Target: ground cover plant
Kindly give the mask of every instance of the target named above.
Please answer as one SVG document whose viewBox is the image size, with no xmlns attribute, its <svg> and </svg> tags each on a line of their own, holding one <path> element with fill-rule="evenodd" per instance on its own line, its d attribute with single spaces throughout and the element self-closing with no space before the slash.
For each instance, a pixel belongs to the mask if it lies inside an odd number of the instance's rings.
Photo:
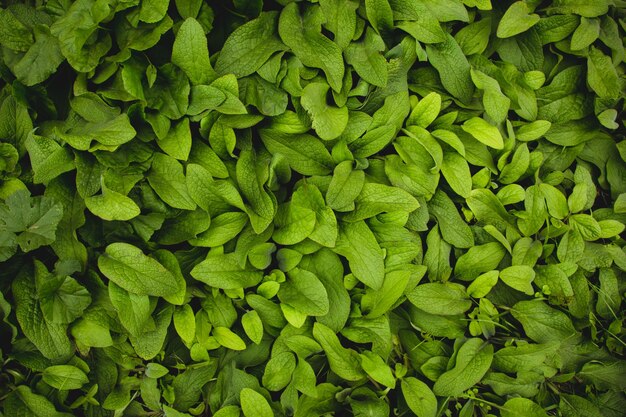
<svg viewBox="0 0 626 417">
<path fill-rule="evenodd" d="M 624 35 L 626 11 L 622 0 L 317 0 L 295 2 L 287 0 L 34 0 L 4 2 L 0 12 L 0 360 L 0 417 L 192 416 L 241 417 L 393 416 L 621 417 L 626 406 L 626 373 L 623 295 L 625 291 L 626 143 L 624 136 Z"/>
</svg>

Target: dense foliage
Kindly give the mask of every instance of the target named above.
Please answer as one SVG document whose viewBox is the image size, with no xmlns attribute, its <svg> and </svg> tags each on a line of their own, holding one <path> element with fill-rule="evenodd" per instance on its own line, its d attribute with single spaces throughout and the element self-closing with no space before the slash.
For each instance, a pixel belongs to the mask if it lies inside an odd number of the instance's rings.
<svg viewBox="0 0 626 417">
<path fill-rule="evenodd" d="M 626 254 L 622 235 L 626 221 L 626 145 L 624 125 L 624 35 L 626 12 L 623 0 L 309 0 L 32 0 L 7 2 L 0 12 L 0 295 L 0 415 L 11 417 L 215 416 L 220 417 L 414 416 L 621 417 L 626 406 L 624 305 Z"/>
</svg>

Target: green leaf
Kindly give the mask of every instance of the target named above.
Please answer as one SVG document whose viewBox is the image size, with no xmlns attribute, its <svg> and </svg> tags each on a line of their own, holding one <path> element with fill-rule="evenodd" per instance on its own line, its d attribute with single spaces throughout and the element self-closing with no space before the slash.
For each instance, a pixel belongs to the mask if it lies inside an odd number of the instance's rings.
<svg viewBox="0 0 626 417">
<path fill-rule="evenodd" d="M 454 151 L 444 151 L 441 171 L 444 177 L 454 192 L 460 196 L 466 198 L 468 197 L 472 189 L 472 183 L 470 169 L 466 159 Z"/>
<path fill-rule="evenodd" d="M 213 330 L 212 334 L 220 345 L 230 349 L 238 351 L 247 349 L 244 340 L 231 330 L 226 327 L 217 326 Z"/>
<path fill-rule="evenodd" d="M 592 216 L 585 214 L 576 214 L 569 217 L 569 221 L 570 225 L 580 233 L 584 240 L 589 241 L 595 240 L 599 238 L 602 232 L 602 230 L 599 224 Z"/>
<path fill-rule="evenodd" d="M 60 137 L 64 140 L 72 147 L 78 150 L 89 150 L 93 147 L 97 147 L 99 145 L 91 145 L 94 140 L 106 147 L 116 147 L 124 144 L 130 141 L 135 137 L 137 133 L 131 124 L 128 115 L 122 114 L 113 118 L 95 122 L 80 123 L 66 132 L 57 132 Z"/>
<path fill-rule="evenodd" d="M 517 1 L 508 8 L 498 25 L 497 32 L 497 36 L 500 38 L 507 38 L 517 35 L 526 31 L 539 22 L 540 18 L 538 14 L 530 14 L 531 10 L 526 2 L 522 1 Z"/>
<path fill-rule="evenodd" d="M 124 195 L 110 189 L 102 181 L 102 194 L 85 198 L 85 205 L 92 213 L 101 218 L 108 221 L 127 221 L 132 219 L 140 214 L 140 209 L 132 199 Z"/>
<path fill-rule="evenodd" d="M 368 28 L 365 33 L 365 37 L 360 42 L 352 42 L 344 51 L 346 62 L 354 68 L 358 75 L 371 84 L 380 87 L 385 87 L 388 80 L 388 64 L 382 53 L 385 49 L 385 44 L 382 38 L 375 32 Z"/>
<path fill-rule="evenodd" d="M 158 140 L 157 143 L 162 150 L 167 154 L 179 160 L 186 161 L 189 157 L 192 144 L 191 129 L 190 131 L 189 119 L 184 118 L 178 123 L 171 127 L 166 135 Z"/>
<path fill-rule="evenodd" d="M 282 283 L 278 293 L 278 297 L 282 303 L 288 304 L 300 312 L 308 315 L 319 316 L 326 315 L 329 311 L 329 302 L 326 290 L 315 274 L 306 270 L 296 268 L 289 272 L 287 281 Z"/>
<path fill-rule="evenodd" d="M 382 286 L 384 279 L 384 268 L 383 253 L 374 235 L 365 222 L 361 221 L 351 223 L 343 223 L 340 228 L 338 240 L 334 251 L 346 258 L 355 277 L 366 285 L 374 289 L 378 289 Z"/>
<path fill-rule="evenodd" d="M 260 344 L 263 336 L 263 323 L 258 313 L 254 310 L 250 310 L 241 317 L 241 322 L 245 332 L 248 337 L 256 344 Z"/>
<path fill-rule="evenodd" d="M 10 394 L 3 403 L 5 415 L 31 417 L 68 417 L 72 414 L 57 411 L 53 403 L 44 396 L 33 393 L 31 389 L 26 385 L 18 385 Z"/>
<path fill-rule="evenodd" d="M 282 133 L 276 130 L 266 129 L 261 129 L 259 132 L 264 145 L 273 154 L 281 154 L 285 156 L 293 170 L 304 175 L 325 175 L 331 172 L 333 164 L 332 159 L 328 151 L 322 142 L 313 136 L 306 134 L 288 134 Z"/>
<path fill-rule="evenodd" d="M 386 273 L 382 287 L 378 290 L 367 289 L 361 300 L 361 308 L 368 318 L 374 318 L 382 315 L 389 311 L 400 298 L 403 294 L 411 276 L 410 271 L 399 270 Z"/>
<path fill-rule="evenodd" d="M 45 26 L 41 25 L 34 28 L 35 41 L 20 61 L 15 64 L 12 69 L 19 81 L 28 86 L 33 86 L 44 81 L 57 70 L 57 67 L 64 61 L 64 57 L 61 52 L 58 41 L 55 37 L 50 34 L 50 30 Z M 8 11 L 5 16 L 11 15 Z"/>
<path fill-rule="evenodd" d="M 189 194 L 187 187 L 182 165 L 177 160 L 170 156 L 160 153 L 156 153 L 153 158 L 150 172 L 147 178 L 151 186 L 161 199 L 172 207 L 187 210 L 195 210 L 196 204 Z"/>
<path fill-rule="evenodd" d="M 196 322 L 193 310 L 188 304 L 176 308 L 173 315 L 174 326 L 178 335 L 187 346 L 191 346 L 195 338 L 196 330 Z"/>
<path fill-rule="evenodd" d="M 195 266 L 191 271 L 192 277 L 213 287 L 225 289 L 230 289 L 247 288 L 258 284 L 262 278 L 262 272 L 249 267 L 243 268 L 240 266 L 235 254 L 218 255 L 210 254 L 206 259 Z"/>
<path fill-rule="evenodd" d="M 602 51 L 592 46 L 587 59 L 587 80 L 591 88 L 600 98 L 613 99 L 618 97 L 620 89 L 618 76 L 615 68 L 612 63 L 611 58 L 603 54 Z"/>
<path fill-rule="evenodd" d="M 531 267 L 523 265 L 511 266 L 506 268 L 501 271 L 499 276 L 502 281 L 510 287 L 529 295 L 534 295 L 534 290 L 532 283 L 535 277 L 535 272 Z"/>
<path fill-rule="evenodd" d="M 545 199 L 547 208 L 550 215 L 558 219 L 562 219 L 566 217 L 569 213 L 567 201 L 563 193 L 555 187 L 551 185 L 542 182 L 539 186 L 542 193 Z"/>
<path fill-rule="evenodd" d="M 292 202 L 280 206 L 275 219 L 276 228 L 273 233 L 272 238 L 276 243 L 284 245 L 291 245 L 299 243 L 311 235 L 315 228 L 316 224 L 316 215 L 314 211 L 304 207 L 297 205 Z"/>
<path fill-rule="evenodd" d="M 419 285 L 406 294 L 411 303 L 420 309 L 430 314 L 449 315 L 463 314 L 471 307 L 472 303 L 468 298 L 465 289 L 462 285 L 453 283 L 427 283 Z"/>
<path fill-rule="evenodd" d="M 466 58 L 457 42 L 451 35 L 447 34 L 444 42 L 426 46 L 429 61 L 438 72 L 441 78 L 441 81 L 446 90 L 462 102 L 467 103 L 471 100 L 474 90 L 470 75 L 470 66 Z"/>
<path fill-rule="evenodd" d="M 547 415 L 543 408 L 531 400 L 524 398 L 512 398 L 505 403 L 502 407 L 501 412 L 502 417 L 541 417 L 546 417 Z"/>
<path fill-rule="evenodd" d="M 383 360 L 380 356 L 369 351 L 366 351 L 359 355 L 361 360 L 361 365 L 364 371 L 374 380 L 389 388 L 394 389 L 396 385 L 396 381 L 391 369 Z"/>
<path fill-rule="evenodd" d="M 276 35 L 278 16 L 277 12 L 262 12 L 259 16 L 234 30 L 226 40 L 217 60 L 215 68 L 218 74 L 222 75 L 230 73 L 234 74 L 239 78 L 249 75 L 257 71 L 275 52 L 283 50 L 285 46 Z"/>
<path fill-rule="evenodd" d="M 469 207 L 480 222 L 493 225 L 503 230 L 512 220 L 510 214 L 507 212 L 502 203 L 489 189 L 473 189 L 466 201 Z"/>
<path fill-rule="evenodd" d="M 546 343 L 554 341 L 563 342 L 574 337 L 577 333 L 569 317 L 561 311 L 553 309 L 540 300 L 533 300 L 531 301 L 521 301 L 514 305 L 512 309 L 512 314 L 522 325 L 528 337 L 539 343 Z"/>
<path fill-rule="evenodd" d="M 25 142 L 25 146 L 30 157 L 30 161 L 34 172 L 34 183 L 47 183 L 61 174 L 74 169 L 74 165 L 70 151 L 67 147 L 62 147 L 53 140 L 43 136 L 36 135 L 32 132 L 30 132 Z"/>
<path fill-rule="evenodd" d="M 497 284 L 499 275 L 498 271 L 489 271 L 478 276 L 467 288 L 467 292 L 469 296 L 476 298 L 481 298 L 487 295 L 496 284 Z"/>
<path fill-rule="evenodd" d="M 459 248 L 471 248 L 474 244 L 474 240 L 472 232 L 468 225 L 464 222 L 459 214 L 457 209 L 451 199 L 442 191 L 438 190 L 431 199 L 428 205 L 429 211 L 437 220 L 443 239 L 448 243 Z"/>
<path fill-rule="evenodd" d="M 603 415 L 598 406 L 587 399 L 579 396 L 561 393 L 559 407 L 565 417 L 571 417 L 588 416 L 591 417 L 602 417 Z"/>
<path fill-rule="evenodd" d="M 50 366 L 45 369 L 42 375 L 42 380 L 52 387 L 61 390 L 68 390 L 79 389 L 89 382 L 87 375 L 80 369 L 74 366 L 68 365 L 58 365 L 54 366 Z"/>
<path fill-rule="evenodd" d="M 473 117 L 463 123 L 462 127 L 464 131 L 468 133 L 478 141 L 494 149 L 503 149 L 504 145 L 502 136 L 498 128 L 490 124 L 483 119 L 477 117 Z"/>
<path fill-rule="evenodd" d="M 125 290 L 138 295 L 167 296 L 177 292 L 179 288 L 179 284 L 172 273 L 156 260 L 145 255 L 138 247 L 125 243 L 114 243 L 107 246 L 105 253 L 98 258 L 98 267 L 105 276 Z"/>
<path fill-rule="evenodd" d="M 0 37 L 2 45 L 16 51 L 27 52 L 34 42 L 34 38 L 29 28 L 25 24 L 20 21 L 12 10 L 4 7 L 0 12 Z"/>
<path fill-rule="evenodd" d="M 348 122 L 348 107 L 337 107 L 327 104 L 327 94 L 329 90 L 329 86 L 324 83 L 310 83 L 302 91 L 301 103 L 303 108 L 308 112 L 312 119 L 312 124 L 313 128 L 321 139 L 326 140 L 330 140 L 338 138 L 346 127 Z"/>
<path fill-rule="evenodd" d="M 555 0 L 551 5 L 550 10 L 552 13 L 567 14 L 571 13 L 586 17 L 595 17 L 606 14 L 608 11 L 608 0 L 599 0 L 592 2 L 588 2 L 584 0 Z"/>
<path fill-rule="evenodd" d="M 160 21 L 165 15 L 169 6 L 169 2 L 165 0 L 144 0 L 142 2 L 139 14 L 139 19 L 145 22 L 150 23 L 154 23 Z"/>
<path fill-rule="evenodd" d="M 393 15 L 391 7 L 388 0 L 366 0 L 365 3 L 366 14 L 369 21 L 373 28 L 378 32 L 385 31 L 391 29 L 393 25 Z"/>
<path fill-rule="evenodd" d="M 320 323 L 316 322 L 313 327 L 313 336 L 321 345 L 327 357 L 331 370 L 336 373 L 339 377 L 349 381 L 358 381 L 365 377 L 360 365 L 359 355 L 351 349 L 345 349 L 341 344 L 337 336 L 331 329 Z"/>
<path fill-rule="evenodd" d="M 434 384 L 433 391 L 437 396 L 458 396 L 462 395 L 464 391 L 470 388 L 479 382 L 490 368 L 493 358 L 493 345 L 477 338 L 471 338 L 464 343 L 457 352 L 454 367 L 441 375 Z"/>
<path fill-rule="evenodd" d="M 437 414 L 437 410 L 438 406 L 436 397 L 428 386 L 417 378 L 410 377 L 402 379 L 401 386 L 402 393 L 405 400 L 411 411 L 415 413 L 417 417 L 435 417 Z"/>
<path fill-rule="evenodd" d="M 296 368 L 296 360 L 294 354 L 290 352 L 282 352 L 272 357 L 267 363 L 265 367 L 262 379 L 262 383 L 264 387 L 271 391 L 279 391 L 285 388 L 289 384 L 292 379 L 292 375 Z"/>
<path fill-rule="evenodd" d="M 91 304 L 92 298 L 89 292 L 74 279 L 70 277 L 60 277 L 49 279 L 47 283 L 52 285 L 47 291 L 40 291 L 39 296 L 41 309 L 46 320 L 53 323 L 71 323 L 82 315 L 85 309 Z"/>
<path fill-rule="evenodd" d="M 240 398 L 241 408 L 245 417 L 274 417 L 274 414 L 267 400 L 259 393 L 249 388 L 243 388 L 239 394 Z"/>
<path fill-rule="evenodd" d="M 34 283 L 24 275 L 20 275 L 17 279 L 13 281 L 12 289 L 16 307 L 15 312 L 17 320 L 23 333 L 36 347 L 45 358 L 58 360 L 68 358 L 72 353 L 72 348 L 67 333 L 67 325 L 50 322 L 45 319 L 38 302 L 37 298 L 37 294 Z"/>
<path fill-rule="evenodd" d="M 425 128 L 427 127 L 436 119 L 440 112 L 441 108 L 441 97 L 439 94 L 432 92 L 422 98 L 412 110 L 406 123 L 408 126 L 415 125 Z"/>
<path fill-rule="evenodd" d="M 52 244 L 56 238 L 57 227 L 63 217 L 63 206 L 48 197 L 30 197 L 28 190 L 18 190 L 10 195 L 4 203 L 0 203 L 0 231 L 7 233 L 13 243 L 13 249 L 17 244 L 25 253 L 34 250 L 42 246 Z"/>
<path fill-rule="evenodd" d="M 354 209 L 354 201 L 361 192 L 364 184 L 365 175 L 364 171 L 353 169 L 353 161 L 343 161 L 335 167 L 332 179 L 329 185 L 326 194 L 326 202 L 333 210 L 340 211 L 349 211 Z"/>
<path fill-rule="evenodd" d="M 285 44 L 291 49 L 304 65 L 322 69 L 326 75 L 328 83 L 334 91 L 339 92 L 342 87 L 344 72 L 344 67 L 341 49 L 333 42 L 322 34 L 320 29 L 319 24 L 308 25 L 301 16 L 295 3 L 291 3 L 284 7 L 280 15 L 278 29 L 280 37 Z"/>
<path fill-rule="evenodd" d="M 504 257 L 506 253 L 505 248 L 498 242 L 491 242 L 484 244 L 471 247 L 466 253 L 459 257 L 454 269 L 455 274 L 461 279 L 466 280 L 472 280 L 482 273 L 497 269 L 500 262 Z"/>
<path fill-rule="evenodd" d="M 348 221 L 355 221 L 367 219 L 385 212 L 411 212 L 418 208 L 419 204 L 416 199 L 407 192 L 401 189 L 381 184 L 371 183 L 365 183 L 355 201 L 356 209 L 344 217 Z"/>
<path fill-rule="evenodd" d="M 206 84 L 218 77 L 217 76 L 209 60 L 209 55 L 206 37 L 204 30 L 198 21 L 190 17 L 185 20 L 178 30 L 173 46 L 171 59 L 173 63 L 185 72 L 185 73 L 193 85 Z"/>
<path fill-rule="evenodd" d="M 576 29 L 572 35 L 570 46 L 571 50 L 581 50 L 586 48 L 592 44 L 598 37 L 600 33 L 600 19 L 589 19 L 582 16 L 580 24 Z"/>
</svg>

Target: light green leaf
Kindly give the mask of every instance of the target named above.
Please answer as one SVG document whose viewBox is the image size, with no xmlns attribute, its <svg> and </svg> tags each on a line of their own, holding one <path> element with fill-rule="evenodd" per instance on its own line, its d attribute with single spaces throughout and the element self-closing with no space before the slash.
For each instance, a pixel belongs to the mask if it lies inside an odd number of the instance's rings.
<svg viewBox="0 0 626 417">
<path fill-rule="evenodd" d="M 481 274 L 498 268 L 497 267 L 506 254 L 505 248 L 498 242 L 490 242 L 485 244 L 473 246 L 464 254 L 458 258 L 454 270 L 455 274 L 462 280 L 473 280 Z"/>
<path fill-rule="evenodd" d="M 148 176 L 148 180 L 150 184 L 155 191 L 165 202 L 173 207 L 188 210 L 195 210 L 196 204 L 189 194 L 187 187 L 182 165 L 175 159 L 167 154 L 155 153 L 152 163 L 151 170 Z"/>
<path fill-rule="evenodd" d="M 586 17 L 595 17 L 605 15 L 608 11 L 608 7 L 609 3 L 608 0 L 595 0 L 590 2 L 586 0 L 554 0 L 549 8 L 550 12 L 556 14 L 569 14 L 571 13 Z"/>
<path fill-rule="evenodd" d="M 274 220 L 276 228 L 271 238 L 277 243 L 283 245 L 293 245 L 302 241 L 311 235 L 316 226 L 316 214 L 313 210 L 291 203 L 280 205 Z"/>
<path fill-rule="evenodd" d="M 498 128 L 490 124 L 482 118 L 474 117 L 462 123 L 462 129 L 480 142 L 494 149 L 503 149 L 504 145 L 502 136 Z"/>
<path fill-rule="evenodd" d="M 132 199 L 124 195 L 110 189 L 102 181 L 102 194 L 88 197 L 85 200 L 85 205 L 92 213 L 101 218 L 108 221 L 127 221 L 132 219 L 140 214 L 140 209 Z"/>
<path fill-rule="evenodd" d="M 16 387 L 7 397 L 3 402 L 4 412 L 6 416 L 43 417 L 70 417 L 71 414 L 57 411 L 52 402 L 48 400 L 45 396 L 33 393 L 28 386 L 23 384 Z"/>
<path fill-rule="evenodd" d="M 489 271 L 478 276 L 467 288 L 467 292 L 471 297 L 476 298 L 481 298 L 487 295 L 496 284 L 497 284 L 499 275 L 498 271 Z"/>
<path fill-rule="evenodd" d="M 45 369 L 42 375 L 42 380 L 52 387 L 61 390 L 70 390 L 79 389 L 89 382 L 87 375 L 80 369 L 71 365 L 57 365 L 55 366 L 50 366 Z"/>
<path fill-rule="evenodd" d="M 534 295 L 534 290 L 532 283 L 535 277 L 535 272 L 531 267 L 523 265 L 511 266 L 500 271 L 500 279 L 509 286 L 528 295 Z"/>
<path fill-rule="evenodd" d="M 474 244 L 474 240 L 472 232 L 470 228 L 460 216 L 456 207 L 450 198 L 443 192 L 443 191 L 438 190 L 429 202 L 428 205 L 429 212 L 436 218 L 443 238 L 448 243 L 459 248 L 471 248 Z"/>
<path fill-rule="evenodd" d="M 327 94 L 330 87 L 324 83 L 310 83 L 303 89 L 301 100 L 302 107 L 308 112 L 312 119 L 312 124 L 313 128 L 321 139 L 326 140 L 331 140 L 339 137 L 346 127 L 348 122 L 348 107 L 338 107 L 327 104 Z"/>
<path fill-rule="evenodd" d="M 220 288 L 228 290 L 232 289 L 247 288 L 255 285 L 259 283 L 263 276 L 262 272 L 249 267 L 242 268 L 237 260 L 237 256 L 234 254 L 215 255 L 210 253 L 206 259 L 195 266 L 191 271 L 191 276 L 213 287 Z"/>
<path fill-rule="evenodd" d="M 344 71 L 343 57 L 340 48 L 333 42 L 322 34 L 319 25 L 307 25 L 301 16 L 295 3 L 290 3 L 282 9 L 280 16 L 278 29 L 280 37 L 285 44 L 291 48 L 294 53 L 304 65 L 322 69 L 326 75 L 329 84 L 334 91 L 339 92 L 342 87 Z"/>
<path fill-rule="evenodd" d="M 296 360 L 293 353 L 287 351 L 275 355 L 269 359 L 265 367 L 262 379 L 262 383 L 264 387 L 271 391 L 279 391 L 283 389 L 288 385 L 292 378 L 292 375 L 296 368 Z"/>
<path fill-rule="evenodd" d="M 389 30 L 393 27 L 393 15 L 391 7 L 388 0 L 365 0 L 366 15 L 373 28 L 378 32 Z"/>
<path fill-rule="evenodd" d="M 439 396 L 460 396 L 465 391 L 479 382 L 490 368 L 493 358 L 493 353 L 494 349 L 492 345 L 478 338 L 471 338 L 465 342 L 457 352 L 455 364 L 453 368 L 443 373 L 435 382 L 433 388 L 433 392 Z"/>
<path fill-rule="evenodd" d="M 195 338 L 196 330 L 196 319 L 193 310 L 190 305 L 186 304 L 176 308 L 173 315 L 174 328 L 182 340 L 187 346 L 191 346 Z"/>
<path fill-rule="evenodd" d="M 394 389 L 396 385 L 396 381 L 391 369 L 380 356 L 369 351 L 365 351 L 359 355 L 361 360 L 361 365 L 364 371 L 374 380 L 389 388 Z"/>
<path fill-rule="evenodd" d="M 313 328 L 313 336 L 322 347 L 327 357 L 331 370 L 340 377 L 348 381 L 358 381 L 365 377 L 360 365 L 359 355 L 354 351 L 350 349 L 345 349 L 341 344 L 335 332 L 321 323 L 315 322 Z"/>
<path fill-rule="evenodd" d="M 156 260 L 145 255 L 138 247 L 125 243 L 114 243 L 107 246 L 105 253 L 98 258 L 98 267 L 103 274 L 112 281 L 129 292 L 140 295 L 167 296 L 177 292 L 179 288 L 179 284 L 174 275 Z"/>
<path fill-rule="evenodd" d="M 405 400 L 411 411 L 415 413 L 417 417 L 435 417 L 437 414 L 437 399 L 429 387 L 424 383 L 418 379 L 413 377 L 410 377 L 402 379 L 401 386 L 402 393 Z"/>
<path fill-rule="evenodd" d="M 72 347 L 69 339 L 67 335 L 67 325 L 46 321 L 36 298 L 37 294 L 34 283 L 26 275 L 22 275 L 13 281 L 12 290 L 16 305 L 15 312 L 17 320 L 23 333 L 36 347 L 43 356 L 47 358 L 56 360 L 69 357 L 72 353 Z"/>
<path fill-rule="evenodd" d="M 347 258 L 351 269 L 355 277 L 366 285 L 374 289 L 378 289 L 382 286 L 384 279 L 384 267 L 383 252 L 378 243 L 373 233 L 364 221 L 358 221 L 353 223 L 344 223 L 341 225 L 336 247 L 333 250 L 337 253 Z"/>
<path fill-rule="evenodd" d="M 331 172 L 333 164 L 330 154 L 322 142 L 316 138 L 308 134 L 290 134 L 282 133 L 276 130 L 268 129 L 260 129 L 259 133 L 265 147 L 273 154 L 281 154 L 285 156 L 294 170 L 304 175 L 325 175 Z"/>
<path fill-rule="evenodd" d="M 242 326 L 248 337 L 256 344 L 260 344 L 263 336 L 263 323 L 257 311 L 253 310 L 250 310 L 243 315 L 241 319 Z"/>
<path fill-rule="evenodd" d="M 352 66 L 359 76 L 371 84 L 380 87 L 385 87 L 388 79 L 388 64 L 382 53 L 385 49 L 385 44 L 381 37 L 368 27 L 364 39 L 359 42 L 351 42 L 344 52 L 347 63 Z"/>
<path fill-rule="evenodd" d="M 450 315 L 463 314 L 471 307 L 472 303 L 468 298 L 465 289 L 462 285 L 454 283 L 428 283 L 419 285 L 406 294 L 410 302 L 420 309 L 430 314 L 443 315 Z"/>
<path fill-rule="evenodd" d="M 241 408 L 245 417 L 274 417 L 274 414 L 267 400 L 259 393 L 249 388 L 243 388 L 239 394 L 240 400 Z"/>
<path fill-rule="evenodd" d="M 174 64 L 183 70 L 193 85 L 206 84 L 218 77 L 217 76 L 209 60 L 209 54 L 206 36 L 204 30 L 199 22 L 193 18 L 187 18 L 179 28 L 173 46 L 171 59 Z"/>
<path fill-rule="evenodd" d="M 287 281 L 281 284 L 278 297 L 282 303 L 288 304 L 300 312 L 308 315 L 319 316 L 326 315 L 329 311 L 329 301 L 327 292 L 324 286 L 314 273 L 300 268 L 296 268 L 289 272 Z"/>
<path fill-rule="evenodd" d="M 213 329 L 212 334 L 215 338 L 219 344 L 229 349 L 240 351 L 246 349 L 246 345 L 244 341 L 235 333 L 231 330 L 226 327 L 217 326 Z"/>
<path fill-rule="evenodd" d="M 354 201 L 360 193 L 363 187 L 365 176 L 364 171 L 353 169 L 353 161 L 343 161 L 335 167 L 332 179 L 329 185 L 326 194 L 326 202 L 334 211 L 350 211 L 354 209 Z"/>
<path fill-rule="evenodd" d="M 564 313 L 558 310 L 553 309 L 540 300 L 533 300 L 529 301 L 522 301 L 515 304 L 511 310 L 513 315 L 522 325 L 527 335 L 533 340 L 539 343 L 546 343 L 554 341 L 559 342 L 563 342 L 574 337 L 577 333 L 569 317 Z"/>
<path fill-rule="evenodd" d="M 230 34 L 220 52 L 215 69 L 221 75 L 231 73 L 240 78 L 251 74 L 258 70 L 275 52 L 285 49 L 285 45 L 281 42 L 276 33 L 278 18 L 278 12 L 262 12 L 258 17 L 238 27 Z"/>
<path fill-rule="evenodd" d="M 538 14 L 530 14 L 531 9 L 525 1 L 517 1 L 508 8 L 498 25 L 497 32 L 497 36 L 500 38 L 507 38 L 517 35 L 526 31 L 539 22 L 540 18 Z"/>
<path fill-rule="evenodd" d="M 431 45 L 426 45 L 426 49 L 430 63 L 439 73 L 443 86 L 456 98 L 462 102 L 467 103 L 471 100 L 474 90 L 470 75 L 470 66 L 464 54 L 456 41 L 450 34 L 446 34 L 445 41 L 443 42 Z"/>
<path fill-rule="evenodd" d="M 618 75 L 610 57 L 606 55 L 599 49 L 591 46 L 587 60 L 587 80 L 591 88 L 600 98 L 613 99 L 617 98 L 620 93 L 620 87 Z"/>
<path fill-rule="evenodd" d="M 505 403 L 502 407 L 501 412 L 502 417 L 546 417 L 548 416 L 544 409 L 536 403 L 526 398 L 512 398 Z"/>
<path fill-rule="evenodd" d="M 394 212 L 405 212 L 409 213 L 417 209 L 420 206 L 416 199 L 407 192 L 401 189 L 381 184 L 373 183 L 365 183 L 362 188 L 360 193 L 355 201 L 356 206 L 355 210 L 344 217 L 346 221 L 355 221 L 367 219 L 385 212 L 389 213 Z"/>
</svg>

